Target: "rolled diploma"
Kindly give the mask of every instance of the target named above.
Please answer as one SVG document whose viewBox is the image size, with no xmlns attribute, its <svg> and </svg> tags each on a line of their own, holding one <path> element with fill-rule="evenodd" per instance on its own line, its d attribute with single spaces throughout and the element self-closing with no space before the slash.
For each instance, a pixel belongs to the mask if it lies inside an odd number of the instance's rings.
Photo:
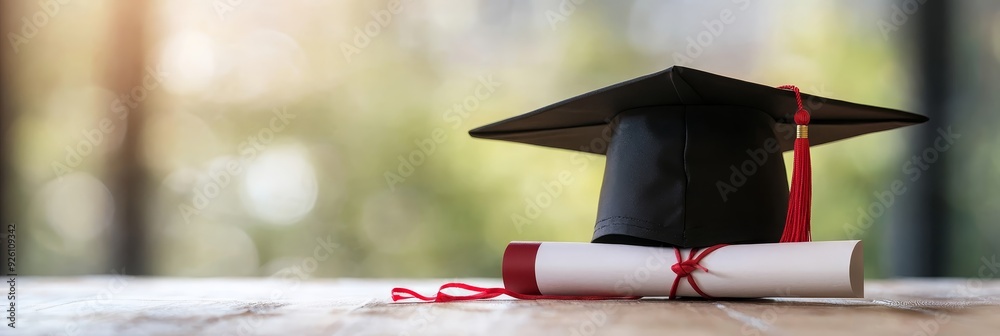
<svg viewBox="0 0 1000 336">
<path fill-rule="evenodd" d="M 707 255 L 699 264 L 709 271 L 696 270 L 691 273 L 700 289 L 711 297 L 747 298 L 772 297 L 859 298 L 864 296 L 862 243 L 858 240 L 791 243 L 751 244 L 725 246 Z M 667 296 L 676 275 L 670 267 L 678 261 L 673 248 L 633 246 L 628 245 L 555 242 L 510 242 L 503 256 L 503 281 L 506 289 L 523 294 L 609 296 Z M 677 290 L 677 296 L 700 297 L 683 277 Z M 683 261 L 689 259 L 689 249 L 681 249 Z"/>
</svg>

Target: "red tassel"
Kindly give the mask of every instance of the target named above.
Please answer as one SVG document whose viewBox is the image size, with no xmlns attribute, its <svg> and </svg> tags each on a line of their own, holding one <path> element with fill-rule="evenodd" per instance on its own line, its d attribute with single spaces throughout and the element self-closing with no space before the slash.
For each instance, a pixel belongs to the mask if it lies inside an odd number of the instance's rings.
<svg viewBox="0 0 1000 336">
<path fill-rule="evenodd" d="M 796 138 L 794 142 L 794 159 L 792 180 L 785 226 L 780 242 L 806 242 L 811 241 L 810 217 L 811 213 L 811 167 L 808 136 L 808 126 L 810 119 L 809 112 L 804 109 L 799 89 L 791 85 L 786 85 L 778 88 L 794 91 L 798 109 L 794 116 L 796 127 Z"/>
</svg>

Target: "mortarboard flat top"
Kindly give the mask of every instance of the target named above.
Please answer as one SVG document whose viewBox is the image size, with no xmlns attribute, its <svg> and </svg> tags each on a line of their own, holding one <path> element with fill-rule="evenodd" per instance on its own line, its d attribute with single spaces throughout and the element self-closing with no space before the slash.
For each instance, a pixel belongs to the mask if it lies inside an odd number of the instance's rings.
<svg viewBox="0 0 1000 336">
<path fill-rule="evenodd" d="M 603 154 L 604 149 L 588 146 L 592 139 L 599 138 L 606 125 L 620 112 L 641 107 L 671 105 L 724 105 L 745 107 L 766 113 L 774 118 L 779 127 L 786 126 L 785 132 L 794 131 L 792 115 L 797 109 L 794 93 L 790 91 L 739 80 L 689 68 L 675 66 L 667 69 L 573 97 L 531 112 L 471 130 L 470 135 L 477 138 L 502 140 Z M 810 95 L 803 93 L 802 98 L 810 112 L 810 144 L 817 145 L 861 135 L 926 122 L 927 117 L 896 110 L 853 103 Z M 782 150 L 791 150 L 794 137 L 778 137 Z"/>
</svg>

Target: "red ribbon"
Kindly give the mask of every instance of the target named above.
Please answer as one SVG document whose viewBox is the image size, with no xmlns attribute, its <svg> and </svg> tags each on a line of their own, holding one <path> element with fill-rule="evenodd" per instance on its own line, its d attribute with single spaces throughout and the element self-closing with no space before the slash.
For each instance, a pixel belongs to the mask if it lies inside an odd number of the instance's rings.
<svg viewBox="0 0 1000 336">
<path fill-rule="evenodd" d="M 485 299 L 493 298 L 504 295 L 523 300 L 542 300 L 546 299 L 557 300 L 601 300 L 624 299 L 637 299 L 641 297 L 620 297 L 598 296 L 580 296 L 558 295 L 536 295 L 522 294 L 507 290 L 503 288 L 487 288 L 474 286 L 462 283 L 446 283 L 440 287 L 435 296 L 424 296 L 412 290 L 405 288 L 393 288 L 391 293 L 393 302 L 408 299 L 417 299 L 422 301 L 435 302 L 446 302 Z M 474 292 L 473 294 L 467 295 L 452 295 L 444 293 L 444 289 L 456 288 Z"/>
<path fill-rule="evenodd" d="M 502 288 L 487 288 L 452 282 L 442 285 L 434 296 L 425 296 L 406 288 L 392 288 L 391 295 L 393 302 L 410 299 L 416 299 L 427 302 L 445 302 L 488 299 L 504 295 L 518 299 L 527 300 L 596 300 L 637 299 L 642 297 L 636 296 L 623 296 L 619 297 L 609 296 L 582 296 L 560 295 L 537 295 L 521 294 Z M 704 298 L 712 298 L 701 290 L 694 279 L 692 272 L 698 270 L 707 271 L 709 270 L 699 264 L 707 255 L 725 246 L 724 244 L 711 246 L 698 254 L 698 248 L 691 249 L 687 260 L 683 260 L 680 250 L 674 247 L 677 262 L 670 267 L 676 275 L 669 293 L 669 299 L 676 299 L 676 291 L 682 278 L 687 278 L 688 282 L 695 291 Z M 449 295 L 443 290 L 455 288 L 474 292 L 468 295 Z"/>
</svg>

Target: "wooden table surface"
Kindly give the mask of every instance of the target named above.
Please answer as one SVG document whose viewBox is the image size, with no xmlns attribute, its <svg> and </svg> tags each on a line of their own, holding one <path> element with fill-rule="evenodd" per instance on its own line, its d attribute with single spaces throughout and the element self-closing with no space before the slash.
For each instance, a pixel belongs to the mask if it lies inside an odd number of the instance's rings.
<svg viewBox="0 0 1000 336">
<path fill-rule="evenodd" d="M 115 334 L 138 335 L 182 335 L 199 334 L 222 335 L 588 335 L 665 334 L 704 335 L 843 335 L 1000 335 L 1000 281 L 971 279 L 867 281 L 865 299 L 765 299 L 726 301 L 691 299 L 682 300 L 650 299 L 626 301 L 520 301 L 511 299 L 449 303 L 390 303 L 389 292 L 392 287 L 404 286 L 432 294 L 439 284 L 457 279 L 414 280 L 396 279 L 365 279 L 293 280 L 269 278 L 186 279 L 101 276 L 97 277 L 55 278 L 23 277 L 17 279 L 17 332 L 4 327 L 3 335 L 94 335 Z M 486 286 L 500 286 L 497 279 L 459 279 L 464 282 Z"/>
</svg>

